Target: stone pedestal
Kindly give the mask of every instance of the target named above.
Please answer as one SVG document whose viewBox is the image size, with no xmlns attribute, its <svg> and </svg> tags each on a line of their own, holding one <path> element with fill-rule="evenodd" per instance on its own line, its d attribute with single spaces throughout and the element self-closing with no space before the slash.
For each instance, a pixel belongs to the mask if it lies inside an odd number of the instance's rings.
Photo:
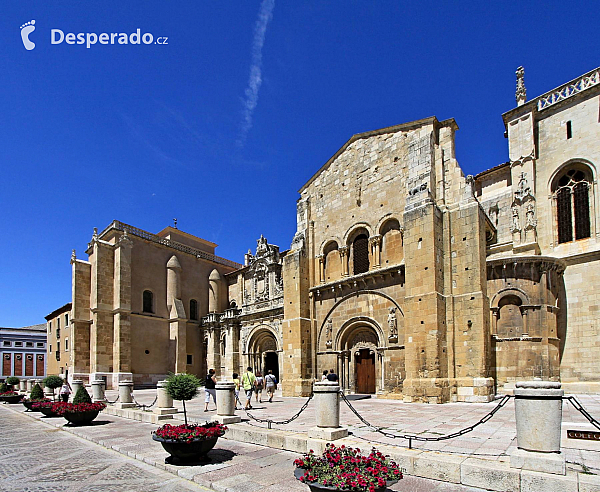
<svg viewBox="0 0 600 492">
<path fill-rule="evenodd" d="M 34 383 L 34 380 L 32 379 L 28 379 L 26 382 L 26 391 L 30 393 L 32 391 Z"/>
<path fill-rule="evenodd" d="M 167 381 L 162 380 L 157 383 L 157 402 L 156 407 L 152 412 L 159 415 L 165 415 L 178 413 L 177 409 L 173 407 L 173 399 L 169 395 L 166 389 Z"/>
<path fill-rule="evenodd" d="M 103 380 L 95 380 L 91 382 L 92 388 L 92 400 L 95 402 L 103 402 L 105 398 L 104 389 L 104 384 L 105 384 Z"/>
<path fill-rule="evenodd" d="M 228 424 L 242 421 L 240 417 L 234 414 L 235 402 L 235 393 L 234 395 L 235 384 L 231 381 L 224 382 L 216 382 L 216 392 L 217 414 L 215 420 L 223 424 Z"/>
<path fill-rule="evenodd" d="M 122 381 L 118 383 L 119 387 L 119 401 L 115 405 L 116 407 L 121 409 L 128 408 L 133 408 L 136 406 L 133 402 L 132 394 L 133 388 L 133 381 Z"/>
<path fill-rule="evenodd" d="M 84 386 L 83 381 L 79 379 L 73 379 L 71 385 L 73 393 L 73 398 L 76 395 L 78 390 Z"/>
<path fill-rule="evenodd" d="M 564 455 L 560 453 L 562 413 L 562 395 L 561 384 L 557 382 L 541 381 L 516 382 L 514 393 L 515 399 L 515 411 L 518 449 L 512 453 L 510 459 L 511 467 L 529 470 L 564 475 L 566 472 Z"/>
<path fill-rule="evenodd" d="M 310 429 L 308 433 L 310 438 L 329 440 L 336 440 L 347 436 L 348 432 L 347 428 L 339 426 L 339 421 L 340 407 L 339 394 L 340 386 L 335 382 L 324 381 L 314 383 L 313 387 L 317 426 Z"/>
<path fill-rule="evenodd" d="M 54 400 L 54 390 L 48 387 L 44 387 L 44 397 L 50 399 L 50 400 Z"/>
</svg>

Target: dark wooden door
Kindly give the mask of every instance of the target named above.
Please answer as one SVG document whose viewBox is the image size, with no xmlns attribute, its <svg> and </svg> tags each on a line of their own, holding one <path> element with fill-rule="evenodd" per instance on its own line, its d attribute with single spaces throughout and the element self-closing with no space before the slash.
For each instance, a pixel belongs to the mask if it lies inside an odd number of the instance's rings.
<svg viewBox="0 0 600 492">
<path fill-rule="evenodd" d="M 375 354 L 368 349 L 361 349 L 355 357 L 355 363 L 356 379 L 357 383 L 356 392 L 366 394 L 375 394 Z"/>
</svg>

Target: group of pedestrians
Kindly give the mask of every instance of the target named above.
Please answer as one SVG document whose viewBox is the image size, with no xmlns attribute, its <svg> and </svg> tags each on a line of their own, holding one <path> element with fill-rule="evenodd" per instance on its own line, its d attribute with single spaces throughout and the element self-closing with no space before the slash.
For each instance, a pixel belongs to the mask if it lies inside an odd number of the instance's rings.
<svg viewBox="0 0 600 492">
<path fill-rule="evenodd" d="M 247 367 L 247 371 L 240 378 L 238 373 L 233 373 L 232 378 L 235 385 L 234 389 L 235 393 L 235 409 L 238 410 L 238 403 L 242 406 L 239 397 L 240 390 L 243 389 L 245 394 L 246 400 L 244 410 L 252 409 L 251 401 L 254 393 L 256 402 L 262 403 L 262 393 L 265 389 L 269 400 L 267 401 L 272 402 L 275 390 L 277 389 L 277 379 L 270 369 L 264 377 L 260 371 L 254 374 L 252 367 Z M 208 413 L 208 407 L 211 395 L 216 405 L 216 395 L 215 386 L 217 382 L 214 369 L 210 369 L 206 377 L 205 384 L 205 407 L 204 411 Z"/>
<path fill-rule="evenodd" d="M 339 382 L 339 378 L 334 369 L 330 369 L 328 372 L 328 370 L 324 370 L 322 374 L 321 381 Z"/>
</svg>

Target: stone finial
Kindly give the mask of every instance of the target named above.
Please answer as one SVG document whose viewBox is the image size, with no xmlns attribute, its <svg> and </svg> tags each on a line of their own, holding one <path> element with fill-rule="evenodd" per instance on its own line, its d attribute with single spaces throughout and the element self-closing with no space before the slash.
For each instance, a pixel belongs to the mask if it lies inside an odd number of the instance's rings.
<svg viewBox="0 0 600 492">
<path fill-rule="evenodd" d="M 177 218 L 173 218 L 174 228 L 177 229 L 177 224 L 178 220 Z"/>
<path fill-rule="evenodd" d="M 93 229 L 93 237 L 95 237 L 95 239 L 98 235 L 98 229 L 99 228 L 95 227 Z"/>
<path fill-rule="evenodd" d="M 77 258 L 76 255 L 76 250 L 74 249 L 73 248 L 70 261 L 72 265 L 75 262 Z"/>
<path fill-rule="evenodd" d="M 519 106 L 523 105 L 526 101 L 526 89 L 524 81 L 524 73 L 525 73 L 524 69 L 521 65 L 516 71 L 517 80 L 516 91 L 515 98 L 516 96 L 517 105 Z"/>
</svg>

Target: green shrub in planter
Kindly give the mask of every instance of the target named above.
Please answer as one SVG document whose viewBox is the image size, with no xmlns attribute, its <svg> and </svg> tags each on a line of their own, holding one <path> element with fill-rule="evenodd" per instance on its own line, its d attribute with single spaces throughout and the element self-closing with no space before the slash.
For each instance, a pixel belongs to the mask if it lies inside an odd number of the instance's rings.
<svg viewBox="0 0 600 492">
<path fill-rule="evenodd" d="M 56 375 L 51 375 L 44 378 L 43 382 L 44 386 L 49 388 L 53 390 L 53 400 L 55 400 L 54 390 L 61 387 L 64 383 L 62 378 Z"/>
<path fill-rule="evenodd" d="M 89 394 L 86 389 L 82 385 L 77 391 L 73 399 L 73 404 L 92 403 L 92 400 Z"/>
<path fill-rule="evenodd" d="M 39 384 L 36 383 L 33 387 L 29 398 L 31 400 L 43 400 L 44 398 L 44 394 L 42 389 Z"/>
<path fill-rule="evenodd" d="M 200 386 L 200 382 L 197 377 L 191 374 L 184 373 L 180 374 L 170 374 L 167 380 L 167 384 L 166 388 L 168 393 L 174 400 L 178 400 L 183 402 L 184 416 L 185 425 L 187 426 L 187 419 L 185 401 L 191 400 L 193 398 L 198 394 L 198 387 Z"/>
<path fill-rule="evenodd" d="M 4 383 L 0 383 L 0 393 L 4 393 L 9 391 L 9 389 L 8 385 Z"/>
<path fill-rule="evenodd" d="M 20 378 L 13 376 L 11 376 L 6 379 L 6 384 L 9 386 L 14 386 L 19 385 L 20 380 L 18 379 Z"/>
</svg>

